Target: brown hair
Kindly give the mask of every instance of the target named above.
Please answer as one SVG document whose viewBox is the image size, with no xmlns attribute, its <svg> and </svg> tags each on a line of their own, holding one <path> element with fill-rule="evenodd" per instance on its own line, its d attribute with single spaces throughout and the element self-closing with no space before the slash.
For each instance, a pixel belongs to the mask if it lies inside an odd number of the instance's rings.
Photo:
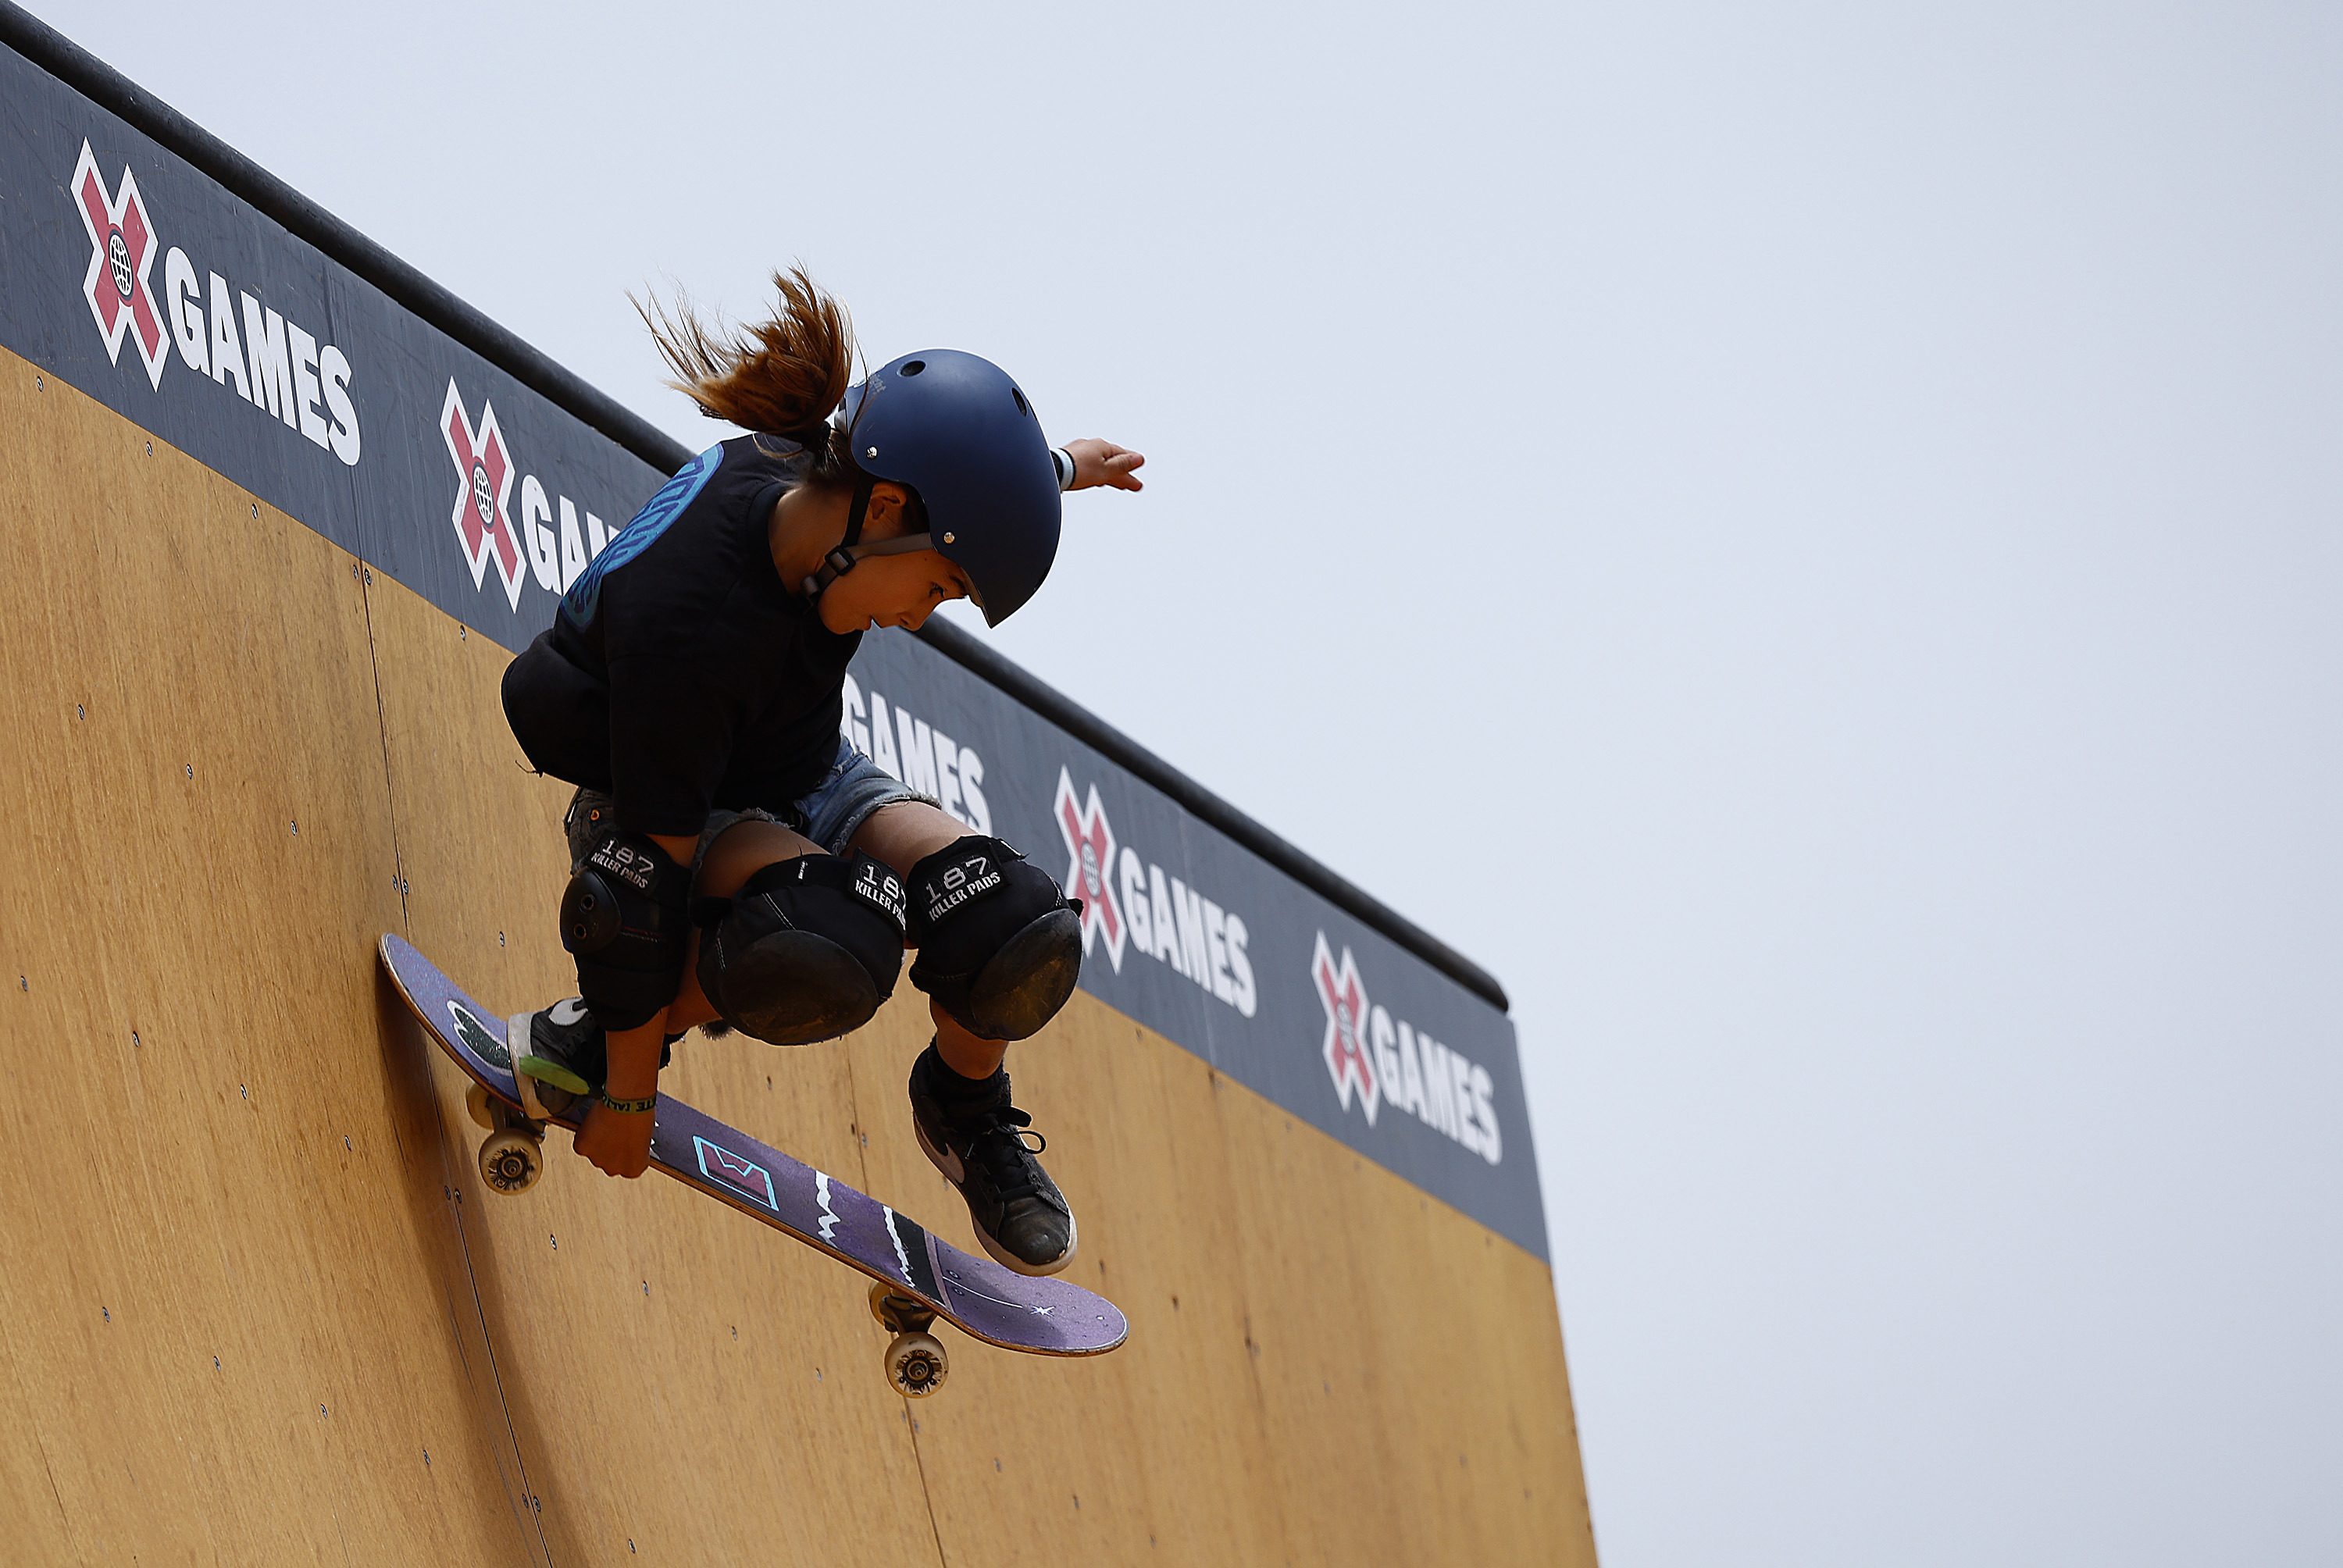
<svg viewBox="0 0 2343 1568">
<path fill-rule="evenodd" d="M 851 386 L 855 348 L 850 318 L 846 310 L 799 266 L 772 276 L 779 297 L 776 312 L 759 326 L 736 328 L 707 322 L 680 294 L 671 307 L 631 298 L 675 377 L 666 383 L 690 397 L 704 414 L 749 430 L 781 435 L 818 452 L 806 478 L 829 485 L 850 484 L 853 469 L 843 441 L 828 433 L 825 422 Z"/>
</svg>

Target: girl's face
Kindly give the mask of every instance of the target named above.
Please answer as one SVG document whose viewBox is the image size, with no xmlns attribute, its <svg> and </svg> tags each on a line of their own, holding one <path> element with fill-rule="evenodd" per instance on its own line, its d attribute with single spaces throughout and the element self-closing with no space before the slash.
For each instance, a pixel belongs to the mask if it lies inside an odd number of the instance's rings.
<svg viewBox="0 0 2343 1568">
<path fill-rule="evenodd" d="M 876 627 L 917 629 L 940 602 L 972 595 L 967 573 L 940 552 L 931 549 L 899 555 L 862 557 L 850 570 L 835 578 L 820 598 L 820 619 L 831 632 L 844 634 Z M 843 538 L 850 501 L 847 493 L 800 487 L 780 498 L 769 526 L 774 564 L 784 583 L 796 584 L 820 568 L 825 554 Z M 875 484 L 866 513 L 862 538 L 875 543 L 901 537 L 914 528 L 908 510 L 908 493 L 893 482 Z"/>
<path fill-rule="evenodd" d="M 833 582 L 820 598 L 820 620 L 831 632 L 843 633 L 872 628 L 919 628 L 936 607 L 947 600 L 968 597 L 970 588 L 964 571 L 935 549 L 901 555 L 867 557 Z"/>
</svg>

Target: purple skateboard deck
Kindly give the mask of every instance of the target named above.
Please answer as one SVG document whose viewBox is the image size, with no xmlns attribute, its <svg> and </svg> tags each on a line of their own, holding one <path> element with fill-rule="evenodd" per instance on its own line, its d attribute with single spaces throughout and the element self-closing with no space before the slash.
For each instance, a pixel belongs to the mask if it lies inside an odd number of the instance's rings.
<svg viewBox="0 0 2343 1568">
<path fill-rule="evenodd" d="M 936 1238 L 915 1221 L 840 1181 L 663 1093 L 659 1100 L 651 1155 L 655 1167 L 920 1302 L 976 1339 L 1010 1350 L 1075 1357 L 1101 1353 L 1121 1345 L 1129 1332 L 1124 1313 L 1102 1297 L 1059 1279 L 1021 1276 L 984 1257 L 968 1254 Z M 379 944 L 384 966 L 412 1010 L 438 1044 L 488 1093 L 515 1111 L 520 1108 L 502 1019 L 462 992 L 410 943 L 387 933 Z M 578 1121 L 558 1117 L 553 1123 L 576 1132 Z"/>
</svg>

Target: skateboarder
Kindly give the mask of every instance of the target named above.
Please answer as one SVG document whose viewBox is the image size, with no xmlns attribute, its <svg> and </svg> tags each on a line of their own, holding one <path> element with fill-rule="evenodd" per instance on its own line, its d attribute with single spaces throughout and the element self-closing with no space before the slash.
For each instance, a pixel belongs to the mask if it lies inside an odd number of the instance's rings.
<svg viewBox="0 0 2343 1568">
<path fill-rule="evenodd" d="M 867 1021 L 894 988 L 907 946 L 918 949 L 910 977 L 930 998 L 935 1037 L 911 1067 L 909 1093 L 920 1146 L 965 1199 L 982 1246 L 1024 1274 L 1056 1273 L 1072 1260 L 1078 1232 L 1070 1207 L 1036 1157 L 1044 1145 L 1011 1099 L 1005 1045 L 1036 1033 L 1071 994 L 1081 962 L 1079 910 L 1046 872 L 885 773 L 840 735 L 842 678 L 866 628 L 919 628 L 940 602 L 967 597 L 997 626 L 1038 590 L 1055 558 L 1062 490 L 1103 486 L 1138 491 L 1141 455 L 1094 438 L 1051 448 L 1021 388 L 987 359 L 949 349 L 906 356 L 852 383 L 853 343 L 845 312 L 800 270 L 775 275 L 780 300 L 769 321 L 737 334 L 709 328 L 686 304 L 643 312 L 679 388 L 708 414 L 755 433 L 715 445 L 675 475 L 574 581 L 549 628 L 508 667 L 502 690 L 510 727 L 534 767 L 578 786 L 565 824 L 574 872 L 560 908 L 563 943 L 577 960 L 580 995 L 515 1020 L 510 1036 L 525 1099 L 595 1095 L 574 1147 L 606 1173 L 634 1178 L 648 1167 L 658 1074 L 674 1040 L 697 1024 L 789 1045 L 839 1037 Z"/>
</svg>

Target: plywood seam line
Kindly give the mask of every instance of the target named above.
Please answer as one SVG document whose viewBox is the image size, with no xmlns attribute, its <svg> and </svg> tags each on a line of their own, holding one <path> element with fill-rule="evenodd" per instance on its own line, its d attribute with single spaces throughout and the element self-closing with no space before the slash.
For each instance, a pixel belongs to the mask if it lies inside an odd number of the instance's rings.
<svg viewBox="0 0 2343 1568">
<path fill-rule="evenodd" d="M 543 1536 L 541 1515 L 534 1504 L 536 1493 L 527 1475 L 525 1459 L 503 1385 L 494 1340 L 481 1300 L 463 1213 L 461 1188 L 456 1185 L 448 1151 L 455 1145 L 445 1124 L 440 1097 L 431 1089 L 427 1062 L 423 1076 L 423 1091 L 430 1096 L 447 1221 L 452 1227 L 463 1271 L 463 1291 L 459 1298 L 453 1280 L 442 1279 L 449 1312 L 448 1330 L 468 1381 L 473 1374 L 466 1337 L 455 1317 L 461 1301 L 469 1303 L 488 1374 L 518 1483 L 519 1496 L 513 1496 L 514 1477 L 505 1474 L 503 1452 L 497 1454 L 498 1478 L 505 1487 L 508 1503 L 523 1523 L 523 1541 L 534 1534 L 538 1546 L 538 1561 L 551 1568 L 552 1556 Z M 421 1052 L 428 1048 L 413 1035 L 413 1025 L 403 1020 L 398 1027 L 412 1049 Z"/>
<path fill-rule="evenodd" d="M 518 1510 L 526 1524 L 524 1539 L 533 1533 L 538 1546 L 539 1561 L 550 1565 L 553 1560 L 543 1533 L 542 1516 L 537 1505 L 538 1493 L 527 1475 L 527 1462 L 511 1414 L 510 1404 L 505 1393 L 496 1344 L 480 1302 L 478 1286 L 459 1200 L 449 1205 L 472 1308 L 480 1322 L 480 1339 L 498 1409 L 503 1419 L 520 1487 Z M 435 1094 L 435 1115 L 438 1114 L 438 1097 Z"/>
<path fill-rule="evenodd" d="M 502 1420 L 519 1484 L 518 1512 L 524 1523 L 523 1539 L 535 1535 L 539 1561 L 549 1565 L 553 1559 L 544 1537 L 542 1523 L 503 1382 L 495 1342 L 481 1300 L 460 1200 L 460 1188 L 453 1183 L 447 1153 L 451 1142 L 439 1095 L 431 1093 L 433 1123 L 437 1128 L 442 1174 L 451 1179 L 442 1184 L 463 1270 L 463 1284 L 480 1331 L 480 1341 L 498 1417 Z M 386 808 L 394 854 L 393 876 L 398 890 L 401 928 L 411 929 L 388 725 L 373 615 L 371 568 L 354 556 L 353 560 L 361 586 L 361 606 L 366 623 L 370 678 L 377 703 L 377 736 L 381 751 Z M 409 1040 L 414 1049 L 426 1049 L 420 1040 Z M 462 1354 L 461 1335 L 458 1334 L 458 1352 Z M 427 1069 L 423 1083 L 429 1093 Z"/>
<path fill-rule="evenodd" d="M 870 1173 L 868 1118 L 860 1091 L 860 1075 L 855 1071 L 852 1056 L 849 1054 L 846 1060 L 850 1101 L 854 1111 L 850 1131 L 854 1132 L 858 1183 L 863 1192 L 875 1192 Z M 922 1500 L 935 1543 L 939 1568 L 947 1568 L 947 1559 L 941 1538 L 933 1491 L 929 1482 L 917 1417 L 909 1400 L 904 1401 L 902 1409 L 913 1460 L 920 1477 Z"/>
<path fill-rule="evenodd" d="M 64 1503 L 54 1475 L 54 1467 L 45 1441 L 35 1432 L 35 1445 L 42 1459 L 45 1478 L 48 1483 L 55 1507 L 61 1531 L 69 1540 L 72 1533 L 70 1517 Z"/>
<path fill-rule="evenodd" d="M 947 1556 L 942 1543 L 932 1490 L 929 1483 L 917 1417 L 910 1413 L 911 1408 L 907 1400 L 904 1408 L 905 1418 L 910 1428 L 910 1438 L 913 1457 L 920 1476 L 923 1499 L 936 1548 L 939 1568 L 949 1568 Z"/>
<path fill-rule="evenodd" d="M 386 809 L 393 849 L 393 879 L 398 892 L 402 932 L 412 936 L 407 909 L 407 880 L 404 874 L 404 855 L 400 837 L 397 798 L 387 714 L 385 710 L 379 658 L 372 616 L 372 568 L 355 556 L 352 562 L 361 582 L 361 604 L 366 624 L 370 674 L 377 706 L 377 732 L 382 751 Z"/>
</svg>

